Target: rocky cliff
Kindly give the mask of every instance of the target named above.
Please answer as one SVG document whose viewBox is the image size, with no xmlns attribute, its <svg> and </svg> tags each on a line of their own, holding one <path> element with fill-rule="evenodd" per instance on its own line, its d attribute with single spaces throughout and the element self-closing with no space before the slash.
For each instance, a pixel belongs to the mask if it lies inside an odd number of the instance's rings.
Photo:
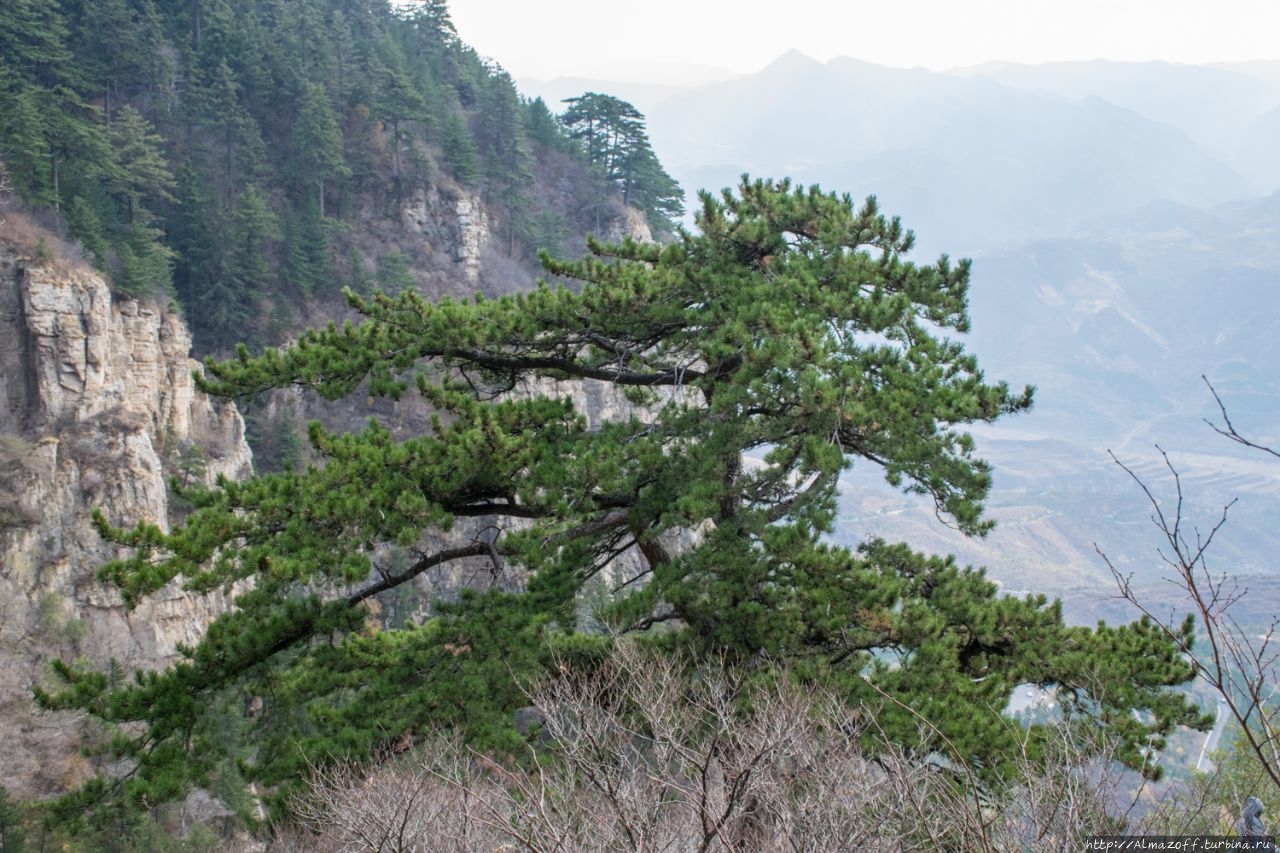
<svg viewBox="0 0 1280 853">
<path fill-rule="evenodd" d="M 126 613 L 117 594 L 95 579 L 96 569 L 114 554 L 88 523 L 92 508 L 101 508 L 113 523 L 128 525 L 145 518 L 167 527 L 173 512 L 166 480 L 171 474 L 208 480 L 220 474 L 236 478 L 250 473 L 252 461 L 238 410 L 196 392 L 190 372 L 199 365 L 189 357 L 191 338 L 181 318 L 161 305 L 113 296 L 101 277 L 87 268 L 47 257 L 39 264 L 12 245 L 0 245 L 0 743 L 0 780 L 18 797 L 48 795 L 80 780 L 90 768 L 76 750 L 88 733 L 82 722 L 67 715 L 36 712 L 31 702 L 31 686 L 45 678 L 49 659 L 83 657 L 100 664 L 114 657 L 130 668 L 158 667 L 171 659 L 178 643 L 191 642 L 223 604 L 219 596 L 198 598 L 171 587 Z"/>
<path fill-rule="evenodd" d="M 0 744 L 0 785 L 19 798 L 47 796 L 82 781 L 94 769 L 78 752 L 94 735 L 89 721 L 36 710 L 30 688 L 48 677 L 49 660 L 84 658 L 99 666 L 115 658 L 129 669 L 160 667 L 172 660 L 179 644 L 196 642 L 206 625 L 227 603 L 221 595 L 195 597 L 172 585 L 126 612 L 117 593 L 96 579 L 96 569 L 117 554 L 90 525 L 90 512 L 99 507 L 113 524 L 130 526 L 143 518 L 167 528 L 176 513 L 167 484 L 170 475 L 210 482 L 217 476 L 241 477 L 253 470 L 243 419 L 233 404 L 217 402 L 197 392 L 192 379 L 191 336 L 182 318 L 164 305 L 114 296 L 99 273 L 69 260 L 75 248 L 55 246 L 52 251 L 15 237 L 14 216 L 0 231 Z M 410 259 L 420 289 L 432 297 L 531 286 L 537 271 L 497 250 L 494 235 L 503 225 L 476 198 L 460 192 L 431 191 L 409 202 L 396 223 L 365 223 L 361 233 L 371 257 L 394 248 Z M 322 405 L 309 394 L 285 390 L 271 395 L 257 415 L 266 434 L 282 419 L 294 429 L 314 417 L 337 429 L 359 428 L 372 413 L 400 434 L 422 429 L 430 414 L 423 407 L 357 400 Z M 614 389 L 563 387 L 593 421 L 609 416 L 628 404 Z M 642 215 L 621 209 L 606 221 L 605 240 L 652 239 Z M 465 577 L 441 577 L 424 583 L 418 609 L 470 582 Z M 330 319 L 306 311 L 308 323 Z"/>
</svg>

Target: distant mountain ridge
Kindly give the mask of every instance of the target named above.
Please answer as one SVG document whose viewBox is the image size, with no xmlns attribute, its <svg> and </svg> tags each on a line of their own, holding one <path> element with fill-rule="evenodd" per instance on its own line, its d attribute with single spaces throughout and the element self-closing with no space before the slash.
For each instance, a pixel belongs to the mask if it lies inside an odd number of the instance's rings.
<svg viewBox="0 0 1280 853">
<path fill-rule="evenodd" d="M 1079 98 L 1005 81 L 995 73 L 940 73 L 919 69 L 894 69 L 846 58 L 820 63 L 793 50 L 755 74 L 667 97 L 649 116 L 654 145 L 687 188 L 729 186 L 743 170 L 758 175 L 789 175 L 798 181 L 864 194 L 872 193 L 921 235 L 929 251 L 977 252 L 1026 239 L 1068 234 L 1084 222 L 1164 198 L 1198 207 L 1272 190 L 1267 179 L 1240 172 L 1228 151 L 1209 148 L 1181 127 L 1106 99 L 1082 84 Z M 1194 73 L 1240 80 L 1260 116 L 1272 87 L 1253 78 L 1206 67 Z M 1271 103 L 1280 105 L 1280 91 Z"/>
<path fill-rule="evenodd" d="M 1211 381 L 1242 431 L 1260 443 L 1280 444 L 1280 226 L 1280 192 L 1258 200 L 1233 201 L 1206 210 L 1162 202 L 1092 223 L 1075 236 L 1030 242 L 976 259 L 970 296 L 973 331 L 967 343 L 990 376 L 1037 386 L 1036 407 L 1027 415 L 976 430 L 978 453 L 994 464 L 995 487 L 988 507 L 998 526 L 987 540 L 967 539 L 939 526 L 929 507 L 853 474 L 845 491 L 837 538 L 876 534 L 987 566 L 1007 587 L 1067 596 L 1070 619 L 1117 618 L 1124 608 L 1109 599 L 1115 588 L 1094 544 L 1162 601 L 1172 601 L 1144 495 L 1108 455 L 1109 450 L 1143 477 L 1170 511 L 1175 487 L 1157 447 L 1168 452 L 1183 481 L 1187 527 L 1205 534 L 1235 497 L 1228 524 L 1210 552 L 1213 571 L 1230 571 L 1270 590 L 1278 574 L 1271 557 L 1280 547 L 1274 519 L 1280 510 L 1280 464 L 1216 436 L 1204 421 L 1221 419 L 1202 374 Z"/>
</svg>

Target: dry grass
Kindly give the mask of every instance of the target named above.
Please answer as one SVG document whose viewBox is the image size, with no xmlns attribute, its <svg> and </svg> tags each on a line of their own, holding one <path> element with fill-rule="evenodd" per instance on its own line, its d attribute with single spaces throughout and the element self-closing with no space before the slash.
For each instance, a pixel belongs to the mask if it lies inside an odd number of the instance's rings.
<svg viewBox="0 0 1280 853">
<path fill-rule="evenodd" d="M 25 265 L 38 267 L 60 273 L 77 272 L 94 272 L 90 263 L 85 259 L 82 246 L 59 235 L 65 230 L 53 211 L 27 209 L 14 200 L 4 208 L 0 221 L 0 249 L 15 254 Z"/>
</svg>

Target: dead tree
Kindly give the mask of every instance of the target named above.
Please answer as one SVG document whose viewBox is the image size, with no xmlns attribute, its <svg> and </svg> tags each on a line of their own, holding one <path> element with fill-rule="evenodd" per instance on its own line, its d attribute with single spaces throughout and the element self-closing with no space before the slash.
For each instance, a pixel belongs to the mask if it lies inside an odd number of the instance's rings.
<svg viewBox="0 0 1280 853">
<path fill-rule="evenodd" d="M 1267 777 L 1280 794 L 1280 715 L 1274 702 L 1276 665 L 1280 655 L 1276 632 L 1280 617 L 1274 616 L 1262 634 L 1252 633 L 1233 616 L 1232 608 L 1248 596 L 1248 590 L 1230 573 L 1211 569 L 1207 552 L 1228 521 L 1229 514 L 1237 499 L 1228 501 L 1207 531 L 1195 526 L 1186 516 L 1182 480 L 1166 452 L 1156 446 L 1173 480 L 1173 499 L 1162 502 L 1138 473 L 1111 454 L 1116 464 L 1129 475 L 1147 497 L 1161 544 L 1157 551 L 1170 572 L 1169 580 L 1184 593 L 1191 612 L 1179 622 L 1172 613 L 1157 615 L 1132 584 L 1132 575 L 1122 574 L 1096 543 L 1095 548 L 1115 579 L 1121 595 L 1182 646 L 1198 677 L 1218 694 L 1241 731 L 1245 747 L 1256 756 Z M 1205 420 L 1216 433 L 1246 448 L 1280 459 L 1280 453 L 1239 433 L 1229 416 L 1228 410 L 1209 380 L 1202 376 L 1219 408 L 1221 423 Z M 1190 647 L 1188 620 L 1195 620 L 1207 647 L 1203 653 Z"/>
</svg>

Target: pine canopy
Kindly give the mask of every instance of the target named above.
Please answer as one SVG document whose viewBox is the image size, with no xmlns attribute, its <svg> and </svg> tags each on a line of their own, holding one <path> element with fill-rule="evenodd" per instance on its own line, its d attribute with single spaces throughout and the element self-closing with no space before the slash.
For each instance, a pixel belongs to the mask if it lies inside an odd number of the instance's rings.
<svg viewBox="0 0 1280 853">
<path fill-rule="evenodd" d="M 132 602 L 177 578 L 190 589 L 240 589 L 236 604 L 174 668 L 122 686 L 105 675 L 63 667 L 68 690 L 42 698 L 52 706 L 84 708 L 114 723 L 140 722 L 145 735 L 119 744 L 139 764 L 129 790 L 151 799 L 206 777 L 214 741 L 204 714 L 210 699 L 238 689 L 268 697 L 247 769 L 267 782 L 288 777 L 307 759 L 369 753 L 406 734 L 452 725 L 488 746 L 516 743 L 511 713 L 524 703 L 519 687 L 557 655 L 591 655 L 603 641 L 578 633 L 583 598 L 603 582 L 614 589 L 602 616 L 618 631 L 649 631 L 658 642 L 832 686 L 874 717 L 879 731 L 922 756 L 941 749 L 987 774 L 1029 742 L 1000 712 L 1017 684 L 1059 685 L 1067 708 L 1113 727 L 1133 765 L 1175 725 L 1206 721 L 1169 688 L 1192 674 L 1174 647 L 1146 623 L 1093 630 L 1063 626 L 1059 607 L 1038 596 L 1002 597 L 982 572 L 874 539 L 853 550 L 830 544 L 840 475 L 854 465 L 878 466 L 890 482 L 933 501 L 940 516 L 975 536 L 990 528 L 981 511 L 992 481 L 963 426 L 1026 410 L 1033 392 L 986 381 L 975 360 L 951 335 L 968 330 L 969 262 L 910 263 L 911 234 L 868 202 L 858 209 L 849 197 L 746 178 L 736 192 L 703 196 L 696 229 L 665 245 L 591 243 L 586 260 L 544 263 L 556 284 L 497 300 L 427 302 L 414 293 L 351 300 L 363 321 L 309 332 L 292 347 L 207 365 L 205 390 L 228 397 L 299 385 L 332 400 L 352 393 L 424 397 L 437 413 L 431 431 L 402 438 L 375 422 L 358 434 L 333 434 L 313 424 L 309 436 L 323 462 L 302 473 L 271 474 L 192 495 L 196 509 L 178 530 L 100 528 L 136 553 L 103 569 Z M 436 604 L 428 619 L 391 626 L 371 607 L 431 570 L 457 563 L 488 580 L 454 602 Z M 629 395 L 627 413 L 592 424 L 567 391 L 595 386 Z"/>
</svg>

